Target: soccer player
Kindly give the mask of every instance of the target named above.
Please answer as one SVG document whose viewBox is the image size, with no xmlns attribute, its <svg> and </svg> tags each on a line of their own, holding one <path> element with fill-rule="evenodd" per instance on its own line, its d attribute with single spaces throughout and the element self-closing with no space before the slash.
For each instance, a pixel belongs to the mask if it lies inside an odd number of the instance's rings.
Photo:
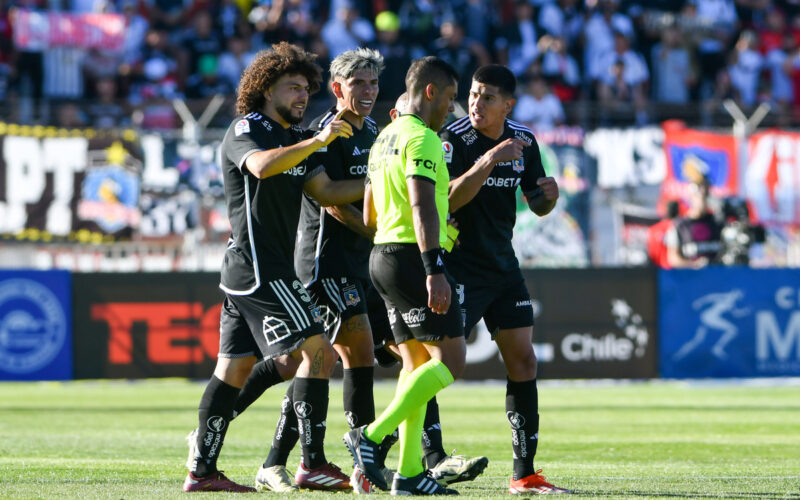
<svg viewBox="0 0 800 500">
<path fill-rule="evenodd" d="M 303 198 L 294 267 L 322 314 L 326 332 L 343 364 L 343 405 L 348 424 L 351 429 L 373 421 L 375 417 L 373 390 L 374 371 L 373 340 L 367 313 L 366 291 L 369 287 L 368 262 L 374 231 L 363 224 L 362 203 L 324 207 L 307 194 Z M 362 182 L 366 175 L 368 155 L 378 133 L 377 124 L 369 117 L 378 95 L 378 79 L 383 67 L 383 57 L 376 50 L 362 48 L 344 52 L 336 57 L 330 64 L 330 87 L 337 104 L 311 122 L 310 129 L 320 134 L 338 114 L 352 126 L 353 135 L 334 142 L 309 157 L 309 168 L 321 167 L 332 180 L 357 179 Z M 294 487 L 284 469 L 289 455 L 299 436 L 289 417 L 293 403 L 293 392 L 291 384 L 283 402 L 283 409 L 269 455 L 256 479 L 257 489 L 285 492 Z M 317 487 L 324 479 L 297 472 L 295 484 L 302 488 Z"/>
<path fill-rule="evenodd" d="M 448 177 L 441 142 L 435 133 L 442 125 L 456 98 L 458 75 L 449 64 L 435 57 L 426 57 L 413 62 L 407 73 L 408 111 L 391 123 L 381 132 L 371 150 L 369 160 L 369 187 L 365 190 L 364 225 L 377 227 L 369 264 L 373 284 L 385 301 L 395 340 L 401 352 L 403 364 L 394 398 L 380 416 L 371 424 L 354 429 L 345 434 L 344 441 L 353 457 L 356 475 L 361 474 L 376 487 L 386 490 L 388 486 L 378 465 L 379 443 L 399 426 L 400 462 L 392 482 L 391 493 L 395 495 L 458 494 L 455 490 L 441 486 L 426 474 L 422 464 L 421 438 L 426 404 L 439 391 L 452 383 L 464 368 L 466 349 L 459 309 L 450 307 L 454 288 L 445 271 L 442 245 L 447 241 L 446 230 Z"/>
<path fill-rule="evenodd" d="M 349 480 L 336 466 L 327 462 L 323 447 L 328 399 L 328 379 L 337 355 L 323 333 L 320 313 L 294 272 L 293 254 L 302 193 L 307 192 L 325 206 L 350 203 L 363 196 L 363 182 L 356 180 L 334 182 L 320 169 L 310 170 L 305 163 L 306 157 L 338 138 L 352 136 L 352 127 L 337 114 L 320 133 L 304 140 L 299 127 L 310 95 L 319 89 L 321 73 L 314 56 L 293 45 L 281 41 L 269 51 L 261 51 L 244 72 L 239 86 L 236 107 L 240 115 L 230 126 L 222 142 L 223 175 L 227 207 L 232 230 L 221 271 L 221 287 L 225 295 L 220 321 L 220 350 L 216 367 L 199 404 L 199 423 L 192 466 L 183 486 L 184 491 L 217 491 L 248 492 L 256 490 L 229 480 L 217 468 L 217 461 L 239 392 L 259 356 L 267 359 L 262 365 L 267 380 L 278 381 L 295 375 L 293 405 L 301 435 L 302 467 L 312 474 L 323 475 L 349 489 Z"/>
<path fill-rule="evenodd" d="M 537 362 L 532 345 L 533 312 L 531 301 L 511 243 L 516 213 L 516 190 L 521 188 L 532 211 L 542 217 L 555 208 L 559 192 L 555 180 L 545 174 L 536 140 L 529 129 L 507 118 L 514 105 L 515 77 L 506 66 L 488 65 L 480 68 L 473 74 L 468 102 L 468 115 L 451 123 L 440 134 L 451 179 L 449 199 L 450 209 L 459 225 L 459 244 L 448 257 L 447 264 L 457 281 L 465 332 L 469 332 L 482 317 L 501 353 L 507 369 L 506 414 L 512 429 L 513 473 L 509 488 L 510 493 L 562 493 L 567 491 L 549 484 L 534 466 L 539 429 L 538 398 L 536 379 Z"/>
</svg>

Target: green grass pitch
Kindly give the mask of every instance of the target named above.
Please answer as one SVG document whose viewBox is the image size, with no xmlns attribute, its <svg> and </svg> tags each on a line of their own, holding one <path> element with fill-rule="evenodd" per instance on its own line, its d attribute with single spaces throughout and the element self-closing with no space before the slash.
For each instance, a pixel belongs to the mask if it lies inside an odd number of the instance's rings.
<svg viewBox="0 0 800 500">
<path fill-rule="evenodd" d="M 726 384 L 669 382 L 613 384 L 615 383 L 540 383 L 540 440 L 536 463 L 552 483 L 573 489 L 578 497 L 623 498 L 800 498 L 800 384 Z M 187 498 L 179 489 L 185 476 L 185 436 L 196 424 L 196 409 L 204 384 L 179 380 L 127 382 L 99 381 L 64 383 L 0 383 L 0 498 L 112 498 L 116 499 Z M 506 498 L 511 462 L 510 433 L 504 414 L 504 384 L 472 384 L 460 382 L 442 392 L 439 399 L 446 447 L 461 454 L 489 456 L 490 462 L 486 472 L 474 482 L 455 485 L 466 498 Z M 250 484 L 267 451 L 285 385 L 270 389 L 255 405 L 232 423 L 219 465 L 232 479 Z M 349 456 L 341 440 L 346 425 L 341 409 L 341 384 L 335 381 L 331 387 L 326 450 L 328 458 L 350 472 Z M 376 403 L 379 412 L 392 396 L 393 383 L 376 384 Z M 349 495 L 304 492 L 295 496 L 307 498 L 345 498 Z M 232 495 L 202 493 L 202 500 Z M 290 470 L 297 468 L 298 453 L 290 458 Z"/>
</svg>

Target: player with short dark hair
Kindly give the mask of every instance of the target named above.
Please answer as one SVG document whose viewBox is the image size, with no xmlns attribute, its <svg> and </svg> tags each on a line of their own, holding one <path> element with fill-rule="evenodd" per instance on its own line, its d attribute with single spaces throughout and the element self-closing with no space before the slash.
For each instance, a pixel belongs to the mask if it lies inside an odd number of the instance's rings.
<svg viewBox="0 0 800 500">
<path fill-rule="evenodd" d="M 405 79 L 409 99 L 408 111 L 387 126 L 378 136 L 369 157 L 369 184 L 365 191 L 364 220 L 366 225 L 377 227 L 369 267 L 373 284 L 385 301 L 394 337 L 402 356 L 403 364 L 394 398 L 384 412 L 371 424 L 351 430 L 343 438 L 354 459 L 355 475 L 361 474 L 371 483 L 381 489 L 389 489 L 377 460 L 380 442 L 398 427 L 400 432 L 400 460 L 390 488 L 393 495 L 436 494 L 458 494 L 455 490 L 443 487 L 427 475 L 422 464 L 421 439 L 426 403 L 439 391 L 453 382 L 464 368 L 466 349 L 460 315 L 456 308 L 450 307 L 454 287 L 446 274 L 442 246 L 447 242 L 446 227 L 448 178 L 440 141 L 436 134 L 451 110 L 457 93 L 458 75 L 449 64 L 435 57 L 426 57 L 413 62 Z"/>
<path fill-rule="evenodd" d="M 333 182 L 321 169 L 308 170 L 305 160 L 309 155 L 339 138 L 352 136 L 352 127 L 338 115 L 316 136 L 304 139 L 302 130 L 297 126 L 302 120 L 310 94 L 319 88 L 321 69 L 315 62 L 315 56 L 283 41 L 258 54 L 242 75 L 237 101 L 238 118 L 230 125 L 221 145 L 226 203 L 232 229 L 221 271 L 221 287 L 225 295 L 220 321 L 220 349 L 214 374 L 206 388 L 199 405 L 199 423 L 190 471 L 183 485 L 184 491 L 218 491 L 247 492 L 256 490 L 228 480 L 217 468 L 217 459 L 240 392 L 259 356 L 263 358 L 264 379 L 271 384 L 295 376 L 293 406 L 301 435 L 302 467 L 329 478 L 328 484 L 349 490 L 349 480 L 336 466 L 327 462 L 323 447 L 328 399 L 328 378 L 336 358 L 335 352 L 324 335 L 319 311 L 294 271 L 293 254 L 302 193 L 308 193 L 324 205 L 339 205 L 358 200 L 363 194 L 363 183 L 357 180 Z"/>
<path fill-rule="evenodd" d="M 513 473 L 509 488 L 510 493 L 562 493 L 567 491 L 549 484 L 534 466 L 533 461 L 538 441 L 539 422 L 536 377 L 537 361 L 532 347 L 533 319 L 532 302 L 511 243 L 516 215 L 516 191 L 521 188 L 532 211 L 542 217 L 555 208 L 559 189 L 554 179 L 546 176 L 537 143 L 531 131 L 522 125 L 507 118 L 514 106 L 515 78 L 507 66 L 487 65 L 474 72 L 469 93 L 469 115 L 450 123 L 440 134 L 451 179 L 449 199 L 450 208 L 459 226 L 459 244 L 448 257 L 447 263 L 458 283 L 459 306 L 465 319 L 465 332 L 470 332 L 482 317 L 502 355 L 507 371 L 506 414 L 512 429 Z"/>
</svg>

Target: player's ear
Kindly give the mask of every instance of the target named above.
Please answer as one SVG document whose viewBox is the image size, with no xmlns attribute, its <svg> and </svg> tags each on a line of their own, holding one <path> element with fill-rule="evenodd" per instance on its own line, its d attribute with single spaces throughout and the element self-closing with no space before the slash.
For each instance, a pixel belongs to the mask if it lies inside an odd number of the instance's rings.
<svg viewBox="0 0 800 500">
<path fill-rule="evenodd" d="M 334 95 L 337 99 L 343 97 L 341 89 L 341 83 L 336 81 L 332 81 L 334 82 L 331 82 L 331 89 Z"/>
<path fill-rule="evenodd" d="M 427 100 L 433 100 L 435 97 L 438 90 L 435 85 L 436 84 L 430 83 L 426 85 L 425 90 L 425 96 Z"/>
<path fill-rule="evenodd" d="M 510 97 L 505 100 L 504 111 L 506 115 L 510 114 L 510 113 L 513 109 L 516 103 L 516 99 L 514 97 Z"/>
</svg>

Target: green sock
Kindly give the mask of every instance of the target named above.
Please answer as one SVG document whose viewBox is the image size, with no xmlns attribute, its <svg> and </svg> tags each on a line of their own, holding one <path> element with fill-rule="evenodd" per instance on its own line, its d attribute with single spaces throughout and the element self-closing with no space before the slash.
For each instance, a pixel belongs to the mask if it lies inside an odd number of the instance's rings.
<svg viewBox="0 0 800 500">
<path fill-rule="evenodd" d="M 424 468 L 422 464 L 422 448 L 421 439 L 427 404 L 423 404 L 409 413 L 405 420 L 399 426 L 399 463 L 397 471 L 403 476 L 408 477 L 413 477 L 423 472 Z"/>
<path fill-rule="evenodd" d="M 405 381 L 399 382 L 397 391 L 393 399 L 388 406 L 375 421 L 368 425 L 364 433 L 367 438 L 374 442 L 380 443 L 386 435 L 394 431 L 402 421 L 406 419 L 411 412 L 424 405 L 439 391 L 452 383 L 454 379 L 448 368 L 438 359 L 433 358 L 417 368 L 405 377 Z M 421 439 L 421 433 L 417 439 Z M 424 410 L 422 414 L 424 419 Z"/>
</svg>

